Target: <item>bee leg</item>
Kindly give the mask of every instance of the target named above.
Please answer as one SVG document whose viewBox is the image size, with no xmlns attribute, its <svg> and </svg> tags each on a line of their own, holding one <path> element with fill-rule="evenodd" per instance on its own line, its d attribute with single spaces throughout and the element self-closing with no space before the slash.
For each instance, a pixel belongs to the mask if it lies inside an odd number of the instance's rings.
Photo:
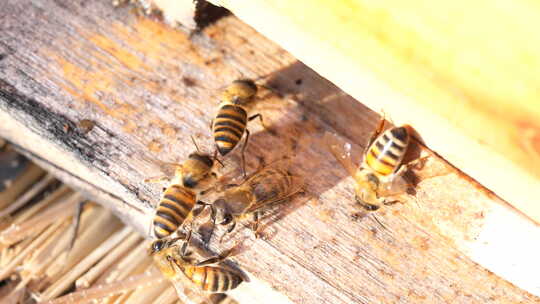
<svg viewBox="0 0 540 304">
<path fill-rule="evenodd" d="M 426 161 L 430 156 L 425 156 L 416 159 L 406 164 L 402 164 L 398 170 L 393 174 L 396 176 L 402 175 L 406 172 L 411 169 L 417 170 L 421 170 L 425 165 Z"/>
<path fill-rule="evenodd" d="M 363 155 L 365 155 L 368 151 L 369 148 L 378 136 L 383 132 L 385 124 L 385 117 L 383 113 L 379 122 L 378 126 L 375 130 L 371 135 L 368 143 L 364 149 L 364 151 Z"/>
<path fill-rule="evenodd" d="M 247 175 L 246 173 L 245 156 L 245 150 L 247 146 L 250 134 L 249 130 L 247 128 L 245 129 L 246 133 L 246 138 L 242 147 L 241 154 L 242 164 L 242 168 L 244 179 Z"/>
<path fill-rule="evenodd" d="M 406 165 L 409 169 L 419 170 L 423 169 L 426 163 L 426 160 L 430 157 L 429 155 L 427 156 L 421 157 L 414 160 L 410 162 Z"/>
<path fill-rule="evenodd" d="M 214 151 L 214 155 L 213 157 L 214 161 L 218 162 L 221 166 L 223 169 L 224 165 L 223 162 L 218 159 L 217 155 L 218 151 L 216 150 Z M 217 176 L 214 172 L 211 172 L 215 175 L 216 175 L 216 179 L 217 177 Z"/>
<path fill-rule="evenodd" d="M 206 259 L 195 264 L 195 266 L 201 266 L 213 264 L 216 264 L 226 259 L 233 254 L 237 247 L 236 245 L 231 248 L 224 251 L 220 254 L 217 256 Z"/>
<path fill-rule="evenodd" d="M 199 200 L 199 201 L 196 202 L 196 206 L 194 208 L 192 212 L 193 216 L 195 217 L 201 214 L 207 206 L 211 206 L 211 204 L 209 204 Z"/>
<path fill-rule="evenodd" d="M 265 124 L 262 116 L 259 112 L 258 114 L 256 114 L 248 118 L 248 121 L 251 121 L 257 118 L 259 118 L 260 122 L 264 129 L 269 129 Z"/>
<path fill-rule="evenodd" d="M 194 217 L 199 216 L 206 207 L 210 207 L 210 212 L 211 210 L 210 216 L 212 224 L 212 226 L 210 230 L 207 235 L 207 239 L 210 240 L 212 237 L 215 229 L 216 223 L 216 211 L 215 207 L 211 204 L 206 203 L 201 201 L 197 201 L 196 205 L 200 205 L 196 207 L 192 210 Z"/>
<path fill-rule="evenodd" d="M 220 243 L 223 243 L 223 239 L 224 239 L 226 235 L 232 232 L 233 232 L 234 228 L 236 228 L 236 220 L 232 220 L 232 224 L 227 229 L 227 231 L 225 231 L 219 240 Z"/>
<path fill-rule="evenodd" d="M 383 205 L 387 206 L 397 204 L 395 203 L 399 203 L 402 201 L 396 200 L 392 200 L 388 201 L 384 201 L 383 204 Z"/>
<path fill-rule="evenodd" d="M 186 239 L 181 248 L 181 249 L 180 253 L 182 257 L 188 256 L 187 255 L 187 249 L 189 244 L 191 240 L 191 236 L 192 236 L 191 230 L 190 230 L 187 235 Z"/>
<path fill-rule="evenodd" d="M 255 236 L 257 239 L 261 237 L 261 233 L 259 231 L 259 224 L 260 220 L 259 218 L 259 214 L 258 212 L 254 212 L 253 215 L 253 221 L 252 226 L 251 228 L 255 235 Z"/>
<path fill-rule="evenodd" d="M 213 118 L 210 122 L 210 125 L 209 126 L 211 131 L 213 131 L 213 124 L 214 120 Z"/>
<path fill-rule="evenodd" d="M 236 221 L 234 220 L 232 220 L 232 222 L 228 229 L 227 228 L 227 233 L 231 233 L 235 228 L 236 224 Z"/>
<path fill-rule="evenodd" d="M 220 243 L 222 243 L 224 238 L 227 234 L 229 234 L 235 229 L 236 225 L 236 220 L 231 217 L 231 220 L 227 220 L 220 224 L 222 225 L 226 225 L 230 223 L 230 225 L 227 230 L 222 236 L 220 239 Z"/>
</svg>

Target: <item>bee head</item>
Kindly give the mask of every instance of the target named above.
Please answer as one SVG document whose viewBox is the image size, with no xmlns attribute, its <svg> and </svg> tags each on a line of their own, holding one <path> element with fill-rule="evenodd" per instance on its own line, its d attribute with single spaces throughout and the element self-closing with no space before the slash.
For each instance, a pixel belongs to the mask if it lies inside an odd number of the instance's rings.
<svg viewBox="0 0 540 304">
<path fill-rule="evenodd" d="M 207 154 L 196 152 L 189 154 L 188 158 L 196 162 L 200 163 L 201 166 L 205 166 L 209 168 L 210 168 L 213 166 L 214 162 L 214 158 Z"/>
<path fill-rule="evenodd" d="M 355 195 L 355 199 L 358 204 L 364 209 L 371 212 L 373 211 L 377 211 L 380 207 L 379 205 L 366 202 L 362 198 L 357 195 Z"/>
<path fill-rule="evenodd" d="M 166 247 L 167 243 L 165 240 L 161 239 L 155 241 L 151 244 L 150 251 L 150 255 L 156 254 L 157 253 L 164 249 Z"/>
<path fill-rule="evenodd" d="M 188 160 L 182 171 L 182 184 L 187 188 L 194 188 L 202 186 L 201 182 L 209 177 L 215 160 L 208 155 L 196 152 L 189 155 Z"/>
<path fill-rule="evenodd" d="M 222 95 L 222 100 L 226 100 L 231 102 L 235 104 L 243 105 L 248 103 L 254 98 L 257 93 L 258 88 L 256 84 L 252 80 L 248 79 L 240 79 L 232 82 L 232 84 L 228 86 L 225 90 Z"/>
<path fill-rule="evenodd" d="M 379 209 L 380 205 L 378 197 L 377 192 L 380 182 L 377 176 L 367 170 L 363 170 L 360 175 L 357 176 L 357 183 L 355 186 L 355 200 L 361 207 L 367 211 L 375 211 Z"/>
</svg>

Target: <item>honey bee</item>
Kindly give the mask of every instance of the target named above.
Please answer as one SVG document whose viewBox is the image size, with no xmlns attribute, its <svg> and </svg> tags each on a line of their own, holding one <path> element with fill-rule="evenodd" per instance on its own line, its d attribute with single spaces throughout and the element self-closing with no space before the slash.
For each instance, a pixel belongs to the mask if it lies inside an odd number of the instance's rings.
<svg viewBox="0 0 540 304">
<path fill-rule="evenodd" d="M 213 134 L 217 149 L 221 156 L 225 156 L 234 149 L 245 133 L 246 133 L 245 141 L 241 151 L 242 163 L 242 169 L 245 176 L 245 158 L 244 154 L 249 138 L 250 133 L 246 126 L 248 122 L 258 117 L 264 128 L 263 118 L 261 114 L 256 114 L 248 118 L 248 114 L 258 90 L 258 88 L 254 81 L 249 79 L 240 79 L 232 82 L 222 93 L 220 98 L 220 102 L 217 113 L 211 124 Z"/>
<path fill-rule="evenodd" d="M 241 219 L 249 215 L 253 215 L 253 222 L 252 229 L 258 238 L 258 231 L 259 213 L 271 207 L 283 202 L 295 194 L 302 191 L 302 186 L 298 177 L 293 175 L 283 166 L 283 161 L 265 167 L 246 179 L 239 185 L 228 185 L 226 190 L 211 204 L 207 204 L 211 209 L 211 215 L 214 225 L 217 221 L 220 225 L 229 225 L 227 233 L 231 232 L 235 229 L 237 219 Z"/>
<path fill-rule="evenodd" d="M 181 248 L 178 244 L 179 238 L 169 238 L 157 240 L 152 243 L 150 250 L 150 254 L 153 258 L 156 265 L 165 277 L 171 281 L 177 291 L 179 297 L 184 298 L 186 293 L 184 287 L 191 287 L 191 294 L 195 293 L 201 298 L 205 298 L 207 303 L 214 303 L 207 295 L 217 293 L 224 293 L 237 287 L 244 281 L 244 277 L 238 272 L 225 266 L 210 265 L 219 263 L 228 257 L 231 251 L 230 250 L 219 256 L 210 258 L 204 261 L 196 262 L 190 257 L 191 253 L 187 252 L 187 246 L 189 242 L 191 234 L 187 238 Z M 224 300 L 220 295 L 215 298 Z M 198 294 L 195 290 L 204 292 Z"/>
<path fill-rule="evenodd" d="M 156 208 L 153 220 L 153 233 L 156 238 L 160 239 L 168 236 L 175 232 L 185 221 L 189 217 L 192 215 L 192 211 L 197 203 L 197 194 L 207 187 L 208 187 L 212 178 L 216 178 L 215 174 L 212 170 L 216 156 L 212 157 L 209 154 L 201 153 L 195 143 L 197 151 L 189 155 L 187 160 L 180 164 L 171 164 L 177 168 L 168 186 L 164 191 L 159 203 Z M 155 182 L 163 180 L 164 178 L 148 179 L 145 182 Z"/>
<path fill-rule="evenodd" d="M 407 164 L 403 164 L 403 159 L 410 142 L 410 131 L 408 126 L 393 127 L 387 130 L 383 133 L 384 127 L 384 119 L 381 119 L 379 126 L 372 135 L 366 149 L 363 154 L 363 159 L 359 167 L 353 165 L 350 154 L 350 144 L 342 142 L 334 135 L 327 132 L 324 139 L 331 153 L 355 180 L 355 197 L 356 201 L 361 207 L 367 211 L 376 211 L 383 205 L 389 205 L 397 202 L 397 200 L 389 199 L 393 196 L 406 192 L 409 185 L 403 177 L 403 173 L 411 166 L 417 163 L 417 160 Z"/>
</svg>

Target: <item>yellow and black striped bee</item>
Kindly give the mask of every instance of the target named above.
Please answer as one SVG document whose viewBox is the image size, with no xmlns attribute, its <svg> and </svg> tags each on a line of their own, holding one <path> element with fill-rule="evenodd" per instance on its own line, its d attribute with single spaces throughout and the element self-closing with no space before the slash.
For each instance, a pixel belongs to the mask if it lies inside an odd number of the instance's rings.
<svg viewBox="0 0 540 304">
<path fill-rule="evenodd" d="M 334 135 L 327 133 L 325 135 L 325 141 L 330 151 L 338 161 L 348 172 L 355 179 L 355 197 L 358 204 L 367 211 L 376 211 L 383 205 L 388 205 L 398 201 L 389 199 L 389 197 L 404 193 L 409 185 L 403 177 L 403 173 L 414 163 L 403 164 L 403 160 L 410 142 L 410 131 L 408 126 L 393 127 L 387 130 L 383 133 L 384 125 L 384 118 L 377 129 L 371 137 L 368 145 L 364 152 L 364 156 L 362 162 L 359 167 L 353 165 L 350 154 L 350 144 L 342 142 Z"/>
<path fill-rule="evenodd" d="M 207 205 L 211 208 L 211 215 L 213 222 L 222 225 L 229 225 L 227 233 L 231 232 L 235 229 L 237 219 L 241 219 L 251 214 L 254 220 L 252 228 L 258 238 L 258 228 L 259 214 L 263 211 L 269 208 L 285 201 L 292 196 L 299 192 L 303 191 L 300 178 L 291 174 L 284 165 L 287 162 L 279 161 L 271 165 L 264 167 L 249 177 L 239 185 L 228 185 L 226 190 L 211 204 Z"/>
<path fill-rule="evenodd" d="M 157 240 L 153 242 L 150 249 L 150 253 L 154 260 L 155 264 L 163 274 L 167 278 L 171 281 L 177 291 L 179 297 L 184 298 L 187 293 L 195 293 L 199 291 L 205 292 L 197 295 L 200 297 L 210 301 L 208 294 L 223 293 L 238 287 L 245 280 L 242 274 L 226 266 L 211 265 L 219 263 L 228 257 L 230 252 L 200 262 L 196 262 L 190 257 L 191 253 L 187 252 L 187 248 L 191 233 L 181 248 L 178 244 L 179 238 L 169 238 Z M 186 292 L 185 288 L 191 288 L 191 292 Z"/>
<path fill-rule="evenodd" d="M 169 186 L 164 190 L 159 203 L 156 208 L 155 215 L 153 219 L 153 233 L 156 238 L 163 238 L 172 234 L 184 223 L 186 219 L 192 215 L 192 211 L 197 203 L 197 194 L 209 186 L 211 179 L 216 177 L 212 170 L 214 165 L 215 157 L 202 153 L 197 148 L 197 152 L 191 153 L 186 161 L 181 164 L 173 164 L 176 168 L 174 176 L 170 181 Z M 145 180 L 148 182 L 155 180 Z"/>
<path fill-rule="evenodd" d="M 259 118 L 264 128 L 263 118 L 261 114 L 256 114 L 252 116 L 248 116 L 248 114 L 258 90 L 258 88 L 254 81 L 249 79 L 240 79 L 232 82 L 221 94 L 219 107 L 216 115 L 212 122 L 212 130 L 217 149 L 221 156 L 225 156 L 234 149 L 246 132 L 246 136 L 244 144 L 242 148 L 242 167 L 245 175 L 245 159 L 244 152 L 249 139 L 250 132 L 246 127 L 248 121 Z"/>
</svg>

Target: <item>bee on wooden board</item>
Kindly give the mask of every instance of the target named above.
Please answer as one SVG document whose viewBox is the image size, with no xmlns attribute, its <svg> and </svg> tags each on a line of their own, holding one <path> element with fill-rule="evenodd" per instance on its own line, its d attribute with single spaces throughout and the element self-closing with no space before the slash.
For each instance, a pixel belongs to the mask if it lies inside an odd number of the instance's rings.
<svg viewBox="0 0 540 304">
<path fill-rule="evenodd" d="M 299 177 L 293 175 L 288 171 L 284 165 L 285 161 L 282 160 L 262 168 L 246 179 L 239 185 L 226 185 L 227 189 L 211 204 L 205 204 L 211 208 L 211 213 L 212 221 L 221 225 L 229 225 L 227 233 L 232 232 L 236 225 L 236 220 L 244 218 L 249 215 L 253 215 L 253 222 L 252 229 L 258 238 L 258 225 L 260 213 L 278 204 L 282 203 L 297 193 L 303 191 Z"/>
<path fill-rule="evenodd" d="M 192 211 L 197 203 L 197 194 L 209 186 L 212 179 L 216 178 L 215 174 L 212 170 L 216 158 L 201 152 L 192 137 L 197 151 L 189 155 L 187 160 L 180 164 L 168 164 L 176 167 L 174 175 L 169 184 L 165 189 L 159 202 L 156 208 L 155 215 L 153 221 L 153 233 L 156 238 L 160 239 L 168 236 L 175 232 L 185 221 L 188 217 L 192 216 Z M 147 182 L 157 182 L 167 180 L 168 176 L 158 178 L 144 180 Z"/>
<path fill-rule="evenodd" d="M 184 298 L 185 291 L 185 287 L 193 287 L 192 290 L 198 290 L 205 293 L 200 297 L 205 297 L 209 294 L 223 293 L 238 287 L 245 279 L 240 273 L 226 266 L 212 265 L 220 263 L 230 255 L 231 249 L 218 256 L 210 258 L 200 262 L 196 262 L 190 257 L 191 253 L 186 251 L 191 237 L 191 233 L 189 233 L 181 248 L 178 244 L 181 238 L 169 238 L 157 240 L 152 243 L 150 250 L 150 254 L 153 258 L 156 265 L 165 277 L 171 281 L 177 291 L 179 297 Z M 215 296 L 219 299 L 224 300 L 222 296 Z"/>
<path fill-rule="evenodd" d="M 258 90 L 258 88 L 254 81 L 249 79 L 240 79 L 232 82 L 222 93 L 220 97 L 220 102 L 217 113 L 211 124 L 213 134 L 217 149 L 221 156 L 225 156 L 235 148 L 245 133 L 246 133 L 244 144 L 241 151 L 242 163 L 242 169 L 245 176 L 245 158 L 244 154 L 249 138 L 250 133 L 246 126 L 248 121 L 259 118 L 261 123 L 264 127 L 263 119 L 261 114 L 257 114 L 248 117 L 248 114 Z"/>
<path fill-rule="evenodd" d="M 336 159 L 347 171 L 355 179 L 355 197 L 356 201 L 361 207 L 367 211 L 376 211 L 383 205 L 389 205 L 398 202 L 396 199 L 389 199 L 393 196 L 405 193 L 409 185 L 402 175 L 412 166 L 416 165 L 421 159 L 416 160 L 407 164 L 403 164 L 403 160 L 410 142 L 410 131 L 408 126 L 393 127 L 383 132 L 384 128 L 384 118 L 382 118 L 378 127 L 372 135 L 367 146 L 363 154 L 363 159 L 361 163 L 358 167 L 353 164 L 350 154 L 350 144 L 344 143 L 334 135 L 327 132 L 325 135 L 324 140 L 330 151 Z"/>
</svg>

